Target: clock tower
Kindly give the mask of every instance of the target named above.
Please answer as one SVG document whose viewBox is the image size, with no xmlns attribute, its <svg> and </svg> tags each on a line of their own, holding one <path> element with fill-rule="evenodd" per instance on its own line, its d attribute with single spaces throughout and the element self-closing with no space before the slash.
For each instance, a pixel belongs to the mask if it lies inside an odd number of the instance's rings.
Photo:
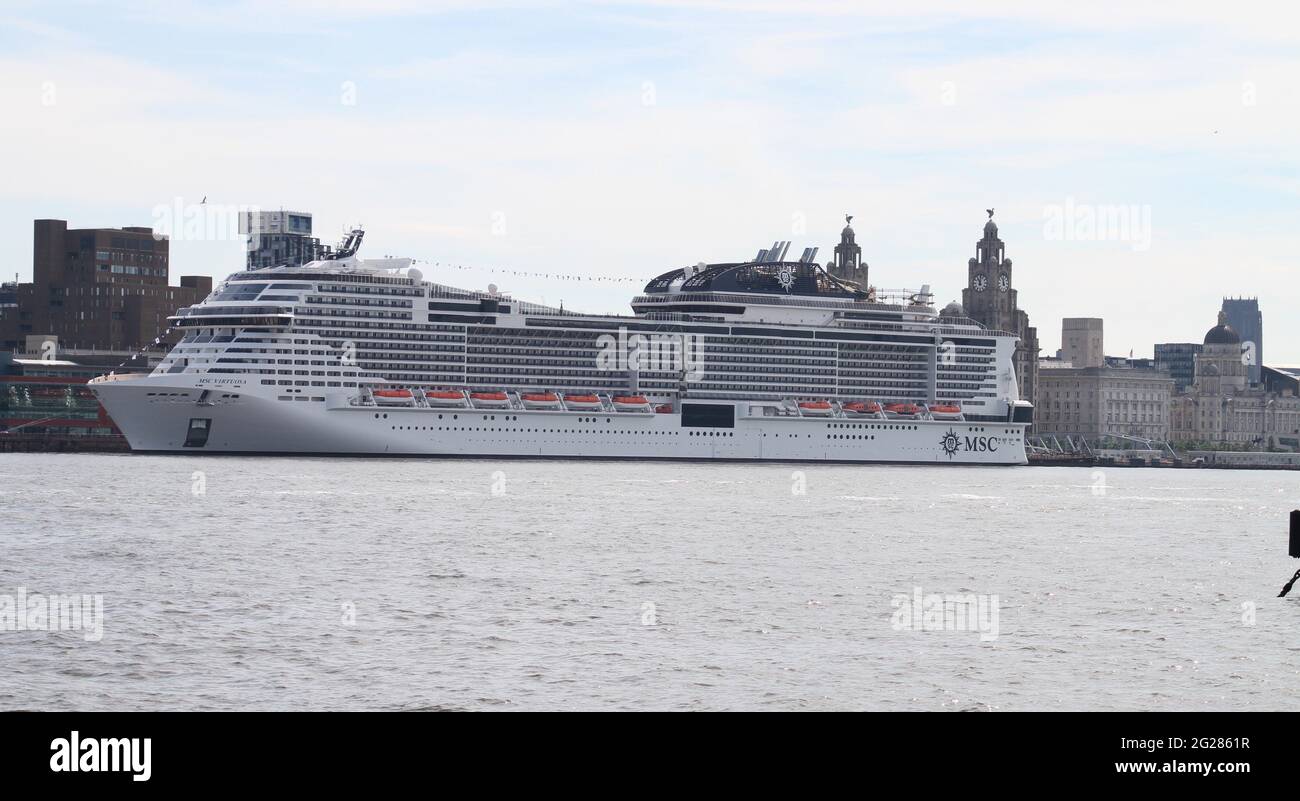
<svg viewBox="0 0 1300 801">
<path fill-rule="evenodd" d="M 998 235 L 998 227 L 992 218 L 994 209 L 986 209 L 989 218 L 984 226 L 982 239 L 976 243 L 976 256 L 968 261 L 968 285 L 962 294 L 964 310 L 969 317 L 979 322 L 987 328 L 1010 332 L 1020 337 L 1014 361 L 1021 398 L 1034 401 L 1038 366 L 1038 343 L 1035 328 L 1030 326 L 1027 313 L 1019 309 L 1017 292 L 1013 287 L 1012 260 L 1005 257 L 1005 245 Z"/>
</svg>

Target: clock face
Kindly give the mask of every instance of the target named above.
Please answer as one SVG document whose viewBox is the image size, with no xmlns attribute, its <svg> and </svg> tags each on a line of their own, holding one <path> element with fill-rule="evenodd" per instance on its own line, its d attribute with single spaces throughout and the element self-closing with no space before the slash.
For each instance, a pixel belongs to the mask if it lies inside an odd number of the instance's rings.
<svg viewBox="0 0 1300 801">
<path fill-rule="evenodd" d="M 982 275 L 976 275 L 973 281 L 973 288 L 977 291 L 982 292 L 986 290 L 988 286 L 988 280 L 986 276 Z"/>
<path fill-rule="evenodd" d="M 998 286 L 999 290 L 1005 292 L 1009 289 L 1010 282 L 1008 276 L 1004 273 L 999 276 L 998 281 Z"/>
</svg>

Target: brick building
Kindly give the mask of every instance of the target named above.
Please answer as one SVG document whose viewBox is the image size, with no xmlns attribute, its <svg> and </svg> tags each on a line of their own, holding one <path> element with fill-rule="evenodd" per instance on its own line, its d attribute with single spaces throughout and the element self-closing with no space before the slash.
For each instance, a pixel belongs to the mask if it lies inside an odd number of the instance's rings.
<svg viewBox="0 0 1300 801">
<path fill-rule="evenodd" d="M 16 285 L 17 307 L 0 307 L 0 350 L 22 350 L 29 335 L 52 335 L 58 337 L 61 346 L 81 349 L 132 350 L 146 346 L 167 329 L 166 318 L 179 308 L 196 303 L 211 293 L 212 279 L 206 276 L 182 276 L 178 287 L 169 282 L 169 240 L 155 237 L 151 228 L 138 227 L 115 229 L 68 229 L 66 221 L 49 219 L 34 221 L 33 282 Z"/>
</svg>

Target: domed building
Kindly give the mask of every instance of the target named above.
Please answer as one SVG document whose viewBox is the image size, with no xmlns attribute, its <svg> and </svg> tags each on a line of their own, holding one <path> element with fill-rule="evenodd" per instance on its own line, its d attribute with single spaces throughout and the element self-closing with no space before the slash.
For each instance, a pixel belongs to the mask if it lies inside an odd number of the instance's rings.
<svg viewBox="0 0 1300 801">
<path fill-rule="evenodd" d="M 1235 346 L 1241 343 L 1240 335 L 1228 323 L 1226 312 L 1220 310 L 1218 324 L 1209 330 L 1205 336 L 1203 344 L 1219 346 L 1224 345 Z"/>
<path fill-rule="evenodd" d="M 1206 332 L 1201 352 L 1195 356 L 1193 381 L 1186 392 L 1172 399 L 1170 415 L 1170 439 L 1175 442 L 1208 445 L 1235 444 L 1242 449 L 1273 448 L 1296 441 L 1300 434 L 1300 398 L 1292 391 L 1271 391 L 1265 384 L 1251 384 L 1249 370 L 1254 354 L 1229 322 L 1226 314 L 1221 310 L 1217 324 Z"/>
<path fill-rule="evenodd" d="M 1204 338 L 1202 352 L 1195 357 L 1195 372 L 1193 386 L 1200 393 L 1213 395 L 1240 394 L 1246 390 L 1249 382 L 1246 360 L 1243 356 L 1241 338 L 1229 324 L 1225 313 L 1221 311 L 1217 325 L 1208 330 Z"/>
</svg>

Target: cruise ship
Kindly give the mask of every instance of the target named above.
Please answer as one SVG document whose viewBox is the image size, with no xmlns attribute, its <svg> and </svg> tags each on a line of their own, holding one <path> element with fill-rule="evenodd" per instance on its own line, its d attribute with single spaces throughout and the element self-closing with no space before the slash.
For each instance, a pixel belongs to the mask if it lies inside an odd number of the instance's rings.
<svg viewBox="0 0 1300 801">
<path fill-rule="evenodd" d="M 310 454 L 427 457 L 593 458 L 1013 465 L 1026 463 L 1025 434 L 1033 409 L 1019 394 L 1012 364 L 1016 335 L 984 328 L 953 306 L 937 313 L 928 291 L 888 296 L 835 275 L 816 263 L 814 247 L 796 261 L 786 260 L 789 243 L 779 242 L 746 262 L 689 265 L 657 276 L 631 301 L 631 315 L 585 314 L 518 300 L 495 290 L 471 291 L 428 280 L 410 259 L 363 259 L 357 256 L 363 233 L 356 229 L 337 253 L 301 266 L 252 269 L 231 275 L 200 303 L 179 310 L 170 322 L 182 337 L 150 374 L 106 374 L 88 384 L 136 452 L 242 454 Z"/>
</svg>

